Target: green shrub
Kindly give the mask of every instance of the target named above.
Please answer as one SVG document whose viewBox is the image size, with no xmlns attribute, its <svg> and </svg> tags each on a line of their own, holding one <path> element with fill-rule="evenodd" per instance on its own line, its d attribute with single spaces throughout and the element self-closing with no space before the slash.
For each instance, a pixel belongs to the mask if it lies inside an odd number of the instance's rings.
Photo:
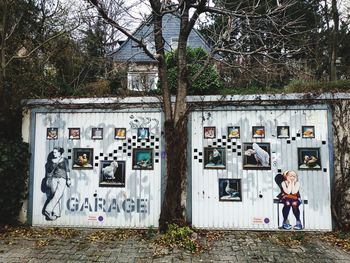
<svg viewBox="0 0 350 263">
<path fill-rule="evenodd" d="M 18 223 L 17 220 L 23 201 L 27 187 L 28 172 L 29 164 L 29 157 L 28 144 L 22 142 L 22 140 L 8 140 L 0 139 L 0 181 L 0 224 L 14 224 Z"/>
<path fill-rule="evenodd" d="M 350 80 L 340 80 L 327 82 L 319 81 L 314 81 L 308 82 L 297 80 L 293 80 L 283 89 L 287 93 L 305 93 L 309 92 L 313 93 L 334 92 L 350 92 Z"/>
<path fill-rule="evenodd" d="M 187 226 L 181 227 L 175 224 L 170 224 L 167 231 L 163 236 L 163 240 L 166 245 L 173 248 L 173 247 L 177 247 L 182 248 L 191 252 L 195 252 L 196 251 L 198 246 L 195 241 L 192 237 L 193 231 L 190 227 Z"/>
<path fill-rule="evenodd" d="M 157 229 L 153 227 L 155 226 L 152 225 L 150 226 L 149 226 L 146 232 L 146 236 L 149 240 L 150 239 L 156 236 L 157 232 Z"/>
<path fill-rule="evenodd" d="M 188 90 L 188 95 L 200 95 L 217 94 L 222 89 L 222 85 L 220 81 L 219 76 L 213 64 L 206 66 L 204 70 L 194 82 L 190 83 L 193 76 L 203 68 L 208 57 L 207 52 L 202 48 L 195 48 L 187 47 L 187 58 L 188 80 L 190 84 Z M 166 58 L 167 68 L 169 87 L 172 94 L 176 94 L 177 84 L 177 50 L 166 54 Z"/>
</svg>

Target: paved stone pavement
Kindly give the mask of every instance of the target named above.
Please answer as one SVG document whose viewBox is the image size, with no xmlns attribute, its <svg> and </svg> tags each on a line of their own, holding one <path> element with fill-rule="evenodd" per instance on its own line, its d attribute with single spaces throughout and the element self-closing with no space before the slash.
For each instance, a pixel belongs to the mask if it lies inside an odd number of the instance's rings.
<svg viewBox="0 0 350 263">
<path fill-rule="evenodd" d="M 109 230 L 87 229 L 72 230 L 50 229 L 29 230 L 18 230 L 5 231 L 0 229 L 0 262 L 43 262 L 47 263 L 62 262 L 124 262 L 137 263 L 150 262 L 154 263 L 161 262 L 167 263 L 174 262 L 248 262 L 285 262 L 289 263 L 298 262 L 315 262 L 319 263 L 326 262 L 350 262 L 350 253 L 319 238 L 323 235 L 319 233 L 266 232 L 230 231 L 220 232 L 218 239 L 211 242 L 209 238 L 201 239 L 202 245 L 212 245 L 209 249 L 195 254 L 179 249 L 172 250 L 153 243 L 151 239 L 144 239 L 141 234 L 123 235 L 119 236 Z"/>
</svg>

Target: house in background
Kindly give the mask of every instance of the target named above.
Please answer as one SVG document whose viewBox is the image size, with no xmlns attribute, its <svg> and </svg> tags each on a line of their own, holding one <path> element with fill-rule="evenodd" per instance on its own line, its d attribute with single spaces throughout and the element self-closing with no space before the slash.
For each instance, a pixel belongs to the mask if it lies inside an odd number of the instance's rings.
<svg viewBox="0 0 350 263">
<path fill-rule="evenodd" d="M 158 72 L 157 61 L 149 57 L 144 53 L 143 49 L 139 47 L 137 43 L 129 38 L 124 42 L 122 43 L 118 50 L 114 53 L 113 60 L 118 71 L 125 72 L 127 81 L 126 85 L 129 90 L 140 91 L 156 89 L 158 78 Z M 180 19 L 173 14 L 166 14 L 163 18 L 163 35 L 165 43 L 165 48 L 166 52 L 172 51 L 178 48 L 178 37 L 180 29 Z M 154 44 L 153 27 L 152 23 L 149 20 L 140 25 L 133 35 L 139 39 L 143 39 L 151 53 L 156 53 Z M 199 32 L 195 29 L 193 29 L 190 34 L 188 40 L 188 46 L 195 48 L 200 47 L 208 51 L 210 50 L 209 46 Z"/>
</svg>

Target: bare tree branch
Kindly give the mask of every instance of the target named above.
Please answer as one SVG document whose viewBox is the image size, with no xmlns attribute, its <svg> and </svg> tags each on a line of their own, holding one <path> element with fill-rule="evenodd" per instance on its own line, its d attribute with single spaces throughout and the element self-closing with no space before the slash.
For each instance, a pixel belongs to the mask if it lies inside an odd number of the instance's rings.
<svg viewBox="0 0 350 263">
<path fill-rule="evenodd" d="M 145 53 L 146 54 L 151 58 L 155 60 L 156 60 L 156 57 L 147 49 L 147 45 L 140 39 L 137 38 L 125 28 L 123 27 L 118 23 L 109 17 L 106 11 L 103 6 L 99 0 L 89 0 L 90 3 L 94 6 L 95 6 L 98 12 L 103 19 L 112 26 L 119 30 L 122 33 L 133 41 L 137 43 L 140 48 L 142 48 Z"/>
</svg>

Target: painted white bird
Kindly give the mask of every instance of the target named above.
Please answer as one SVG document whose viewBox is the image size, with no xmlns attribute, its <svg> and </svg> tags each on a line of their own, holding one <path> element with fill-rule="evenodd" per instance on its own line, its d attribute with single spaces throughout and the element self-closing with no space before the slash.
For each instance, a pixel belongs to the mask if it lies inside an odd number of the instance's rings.
<svg viewBox="0 0 350 263">
<path fill-rule="evenodd" d="M 267 167 L 269 166 L 270 162 L 270 157 L 268 153 L 260 147 L 257 143 L 253 143 L 253 150 L 255 151 L 255 155 L 254 153 L 255 158 L 262 166 Z"/>
<path fill-rule="evenodd" d="M 239 191 L 238 193 L 235 189 L 230 188 L 229 180 L 226 180 L 226 183 L 225 192 L 231 196 L 232 197 L 238 196 L 239 195 Z"/>
<path fill-rule="evenodd" d="M 212 154 L 209 157 L 209 162 L 210 162 L 216 165 L 219 164 L 223 163 L 222 162 L 221 156 L 220 152 L 216 149 L 214 149 Z"/>
<path fill-rule="evenodd" d="M 106 179 L 115 179 L 115 176 L 114 175 L 118 167 L 118 162 L 114 161 L 110 163 L 110 165 L 103 168 L 102 170 L 103 178 Z"/>
</svg>

